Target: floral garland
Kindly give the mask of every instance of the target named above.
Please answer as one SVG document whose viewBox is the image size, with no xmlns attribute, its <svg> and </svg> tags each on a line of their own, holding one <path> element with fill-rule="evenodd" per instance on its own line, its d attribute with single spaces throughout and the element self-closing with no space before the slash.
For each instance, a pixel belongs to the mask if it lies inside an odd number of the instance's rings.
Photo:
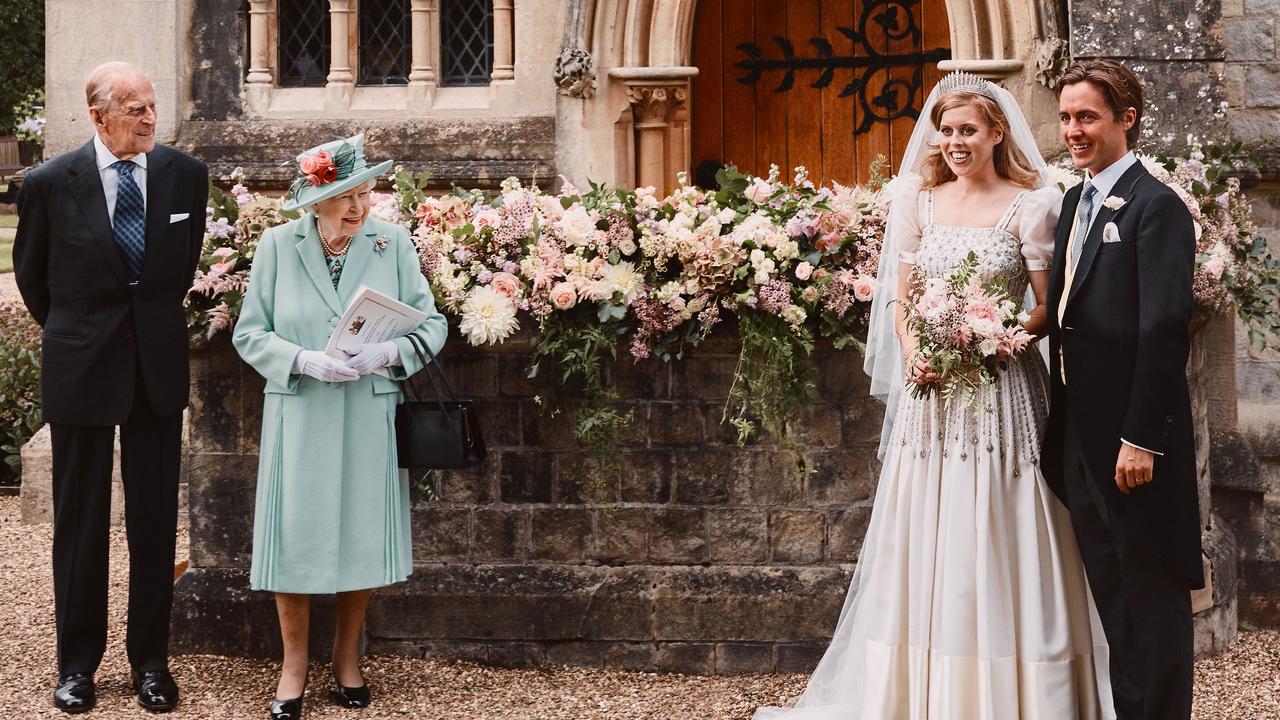
<svg viewBox="0 0 1280 720">
<path fill-rule="evenodd" d="M 192 287 L 185 301 L 189 326 L 193 339 L 209 340 L 220 331 L 229 331 L 238 317 L 248 283 L 249 272 L 254 254 L 263 232 L 268 228 L 298 217 L 299 212 L 280 212 L 278 200 L 247 191 L 243 170 L 237 167 L 228 179 L 233 183 L 229 193 L 225 193 L 210 182 L 208 206 L 206 210 L 206 229 L 201 258 L 196 271 Z"/>
<path fill-rule="evenodd" d="M 727 318 L 735 318 L 742 347 L 722 419 L 735 427 L 742 442 L 762 429 L 803 456 L 802 448 L 788 438 L 791 424 L 817 396 L 817 373 L 809 356 L 817 339 L 863 351 L 888 203 L 878 165 L 868 186 L 815 187 L 802 167 L 785 183 L 775 166 L 767 177 L 755 177 L 728 165 L 717 174 L 717 191 L 691 186 L 682 175 L 679 188 L 661 198 L 649 187 L 632 191 L 593 183 L 585 193 L 566 182 L 556 195 L 508 178 L 496 194 L 459 189 L 438 198 L 426 195 L 427 177 L 396 169 L 393 194 L 375 194 L 372 215 L 408 228 L 441 311 L 457 319 L 460 335 L 472 346 L 499 345 L 528 323 L 535 349 L 528 376 L 535 379 L 555 367 L 559 386 L 574 388 L 577 440 L 591 452 L 598 473 L 617 466 L 621 436 L 632 420 L 606 376 L 606 367 L 623 351 L 636 360 L 680 358 Z M 1230 169 L 1240 149 L 1195 148 L 1185 156 L 1142 161 L 1185 200 L 1198 226 L 1195 290 L 1201 313 L 1222 313 L 1234 303 L 1256 346 L 1276 345 L 1280 295 L 1277 266 L 1250 218 L 1250 207 Z M 277 201 L 247 191 L 237 169 L 229 196 L 212 187 L 203 257 L 187 305 L 193 336 L 207 338 L 232 326 L 239 311 L 254 251 L 263 230 L 298 215 L 279 212 Z M 559 413 L 562 404 L 554 387 L 536 399 L 546 412 Z M 1079 183 L 1078 174 L 1055 168 L 1061 186 Z"/>
</svg>

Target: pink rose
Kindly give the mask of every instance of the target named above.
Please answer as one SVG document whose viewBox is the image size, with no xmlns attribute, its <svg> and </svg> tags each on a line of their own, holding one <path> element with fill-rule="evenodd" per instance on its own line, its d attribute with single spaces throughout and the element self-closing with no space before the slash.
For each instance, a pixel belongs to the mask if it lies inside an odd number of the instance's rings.
<svg viewBox="0 0 1280 720">
<path fill-rule="evenodd" d="M 554 286 L 550 292 L 550 298 L 553 306 L 558 310 L 568 310 L 575 306 L 577 301 L 577 295 L 574 286 L 568 282 L 561 282 Z"/>
<path fill-rule="evenodd" d="M 855 299 L 860 302 L 867 302 L 873 299 L 876 291 L 876 284 L 873 278 L 865 276 L 859 276 L 854 281 L 852 287 Z"/>
<path fill-rule="evenodd" d="M 337 170 L 331 155 L 323 150 L 310 155 L 305 155 L 299 163 L 299 169 L 311 185 L 316 186 L 330 183 L 337 179 Z"/>
<path fill-rule="evenodd" d="M 491 287 L 508 298 L 515 299 L 519 292 L 522 285 L 519 279 L 510 273 L 504 272 L 499 272 L 494 275 L 490 283 Z"/>
<path fill-rule="evenodd" d="M 220 259 L 224 259 L 236 252 L 233 248 L 225 247 L 220 247 L 211 252 L 211 255 Z"/>
<path fill-rule="evenodd" d="M 794 273 L 797 279 L 801 281 L 805 281 L 809 280 L 813 273 L 814 269 L 812 265 L 808 262 L 801 262 L 796 267 Z"/>
<path fill-rule="evenodd" d="M 1225 269 L 1222 260 L 1218 258 L 1211 258 L 1203 263 L 1203 269 L 1208 275 L 1215 279 L 1220 279 Z"/>
<path fill-rule="evenodd" d="M 754 203 L 761 204 L 767 202 L 774 190 L 770 183 L 761 178 L 756 178 L 752 184 L 744 192 L 745 196 Z"/>
<path fill-rule="evenodd" d="M 235 267 L 235 260 L 231 261 L 225 261 L 213 264 L 210 269 L 209 276 L 214 277 L 220 276 L 229 272 Z"/>
</svg>

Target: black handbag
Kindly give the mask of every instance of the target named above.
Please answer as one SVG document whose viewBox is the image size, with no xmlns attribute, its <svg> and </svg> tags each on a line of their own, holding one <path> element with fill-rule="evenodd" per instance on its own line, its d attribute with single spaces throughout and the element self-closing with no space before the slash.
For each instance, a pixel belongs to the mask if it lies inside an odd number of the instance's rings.
<svg viewBox="0 0 1280 720">
<path fill-rule="evenodd" d="M 412 380 L 399 382 L 405 399 L 396 408 L 395 425 L 399 468 L 442 469 L 459 469 L 475 466 L 486 458 L 486 450 L 475 406 L 471 400 L 458 400 L 451 385 L 436 358 L 423 340 L 414 334 L 408 334 L 408 338 L 416 353 L 433 388 L 435 400 L 423 400 L 414 390 Z M 446 400 L 433 373 L 437 373 L 447 392 Z"/>
</svg>

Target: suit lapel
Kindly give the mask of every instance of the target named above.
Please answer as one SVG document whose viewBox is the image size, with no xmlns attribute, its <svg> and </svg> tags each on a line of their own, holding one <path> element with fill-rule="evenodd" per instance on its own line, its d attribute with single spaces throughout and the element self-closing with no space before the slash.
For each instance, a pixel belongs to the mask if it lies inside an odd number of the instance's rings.
<svg viewBox="0 0 1280 720">
<path fill-rule="evenodd" d="M 103 255 L 105 264 L 122 284 L 127 282 L 125 267 L 115 240 L 107 208 L 101 179 L 97 166 L 96 153 L 92 141 L 79 149 L 70 169 L 72 176 L 69 182 L 71 193 L 97 246 Z"/>
<path fill-rule="evenodd" d="M 337 292 L 333 284 L 320 244 L 314 221 L 310 215 L 304 215 L 298 226 L 296 235 L 300 236 L 295 248 L 311 280 L 326 303 L 335 314 L 341 316 L 343 311 Z"/>
<path fill-rule="evenodd" d="M 1055 247 L 1051 265 L 1050 286 L 1048 290 L 1048 310 L 1053 323 L 1057 322 L 1057 307 L 1061 300 L 1062 291 L 1065 281 L 1065 260 L 1068 253 L 1068 246 L 1071 227 L 1082 190 L 1082 185 L 1078 184 L 1065 194 L 1055 234 Z"/>
<path fill-rule="evenodd" d="M 1113 220 L 1118 211 L 1113 210 L 1102 204 L 1106 198 L 1099 198 L 1100 206 L 1087 235 L 1080 259 L 1075 271 L 1067 302 L 1069 304 L 1080 290 L 1092 268 L 1102 240 L 1105 225 Z M 1120 177 L 1110 195 L 1123 198 L 1127 205 L 1132 199 L 1133 190 L 1138 180 L 1148 172 L 1140 162 L 1136 162 Z"/>
<path fill-rule="evenodd" d="M 168 229 L 169 210 L 172 206 L 173 186 L 175 178 L 166 154 L 153 152 L 148 155 L 145 235 L 146 239 L 142 272 L 143 277 L 148 276 L 148 269 L 158 267 L 157 256 L 166 250 L 164 245 L 169 235 Z M 190 222 L 196 222 L 198 218 L 191 218 Z"/>
<path fill-rule="evenodd" d="M 338 289 L 338 295 L 345 305 L 355 291 L 360 285 L 360 279 L 367 263 L 374 250 L 374 243 L 375 233 L 366 221 L 364 227 L 351 239 Z"/>
</svg>

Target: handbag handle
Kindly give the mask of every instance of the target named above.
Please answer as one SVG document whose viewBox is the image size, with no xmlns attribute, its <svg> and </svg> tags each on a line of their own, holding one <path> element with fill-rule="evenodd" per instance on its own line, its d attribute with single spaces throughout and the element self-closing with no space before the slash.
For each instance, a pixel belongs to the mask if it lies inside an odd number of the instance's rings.
<svg viewBox="0 0 1280 720">
<path fill-rule="evenodd" d="M 433 389 L 433 393 L 442 412 L 445 410 L 445 397 L 441 390 L 433 371 L 439 374 L 447 392 L 449 402 L 456 403 L 457 399 L 454 389 L 440 365 L 436 356 L 422 339 L 414 333 L 409 333 L 406 337 L 413 348 Z M 410 375 L 407 379 L 399 382 L 403 392 L 407 386 L 417 396 L 421 396 L 414 384 Z M 427 362 L 427 357 L 430 357 L 431 362 Z M 410 395 L 407 391 L 406 398 Z"/>
</svg>

